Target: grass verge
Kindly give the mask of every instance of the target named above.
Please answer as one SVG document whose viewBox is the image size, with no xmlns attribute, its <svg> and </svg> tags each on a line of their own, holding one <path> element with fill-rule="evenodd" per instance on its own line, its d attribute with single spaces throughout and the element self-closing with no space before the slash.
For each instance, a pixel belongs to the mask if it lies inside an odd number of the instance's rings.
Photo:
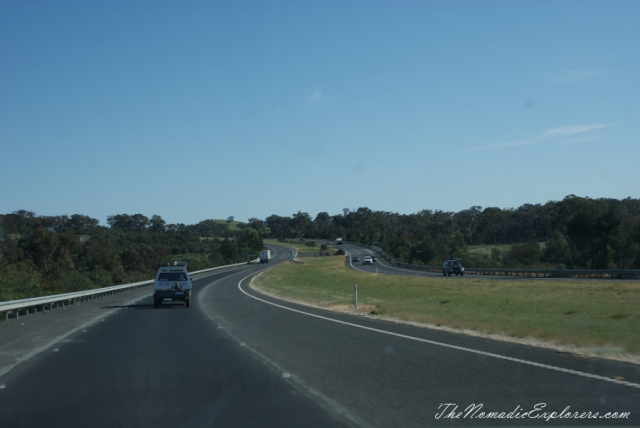
<svg viewBox="0 0 640 428">
<path fill-rule="evenodd" d="M 316 246 L 312 246 L 306 245 L 302 242 L 294 242 L 290 241 L 286 242 L 281 242 L 276 239 L 263 239 L 264 244 L 273 244 L 284 245 L 293 249 L 301 253 L 317 254 L 321 251 L 320 249 L 322 244 L 317 244 Z M 330 245 L 329 251 L 333 252 L 336 249 Z"/>
<path fill-rule="evenodd" d="M 640 362 L 640 282 L 600 281 L 499 280 L 450 277 L 405 277 L 364 273 L 345 268 L 343 257 L 305 258 L 306 265 L 282 264 L 261 275 L 253 283 L 256 289 L 286 300 L 300 302 L 329 309 L 355 312 L 353 305 L 353 285 L 358 284 L 359 313 L 405 322 L 419 323 L 425 325 L 538 345 L 580 347 L 571 351 L 582 354 Z"/>
</svg>

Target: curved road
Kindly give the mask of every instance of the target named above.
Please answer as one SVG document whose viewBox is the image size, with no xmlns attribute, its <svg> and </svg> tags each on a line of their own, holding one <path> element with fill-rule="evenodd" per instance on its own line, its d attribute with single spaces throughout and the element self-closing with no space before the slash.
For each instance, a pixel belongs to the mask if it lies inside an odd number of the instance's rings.
<svg viewBox="0 0 640 428">
<path fill-rule="evenodd" d="M 405 276 L 410 276 L 443 277 L 442 272 L 432 272 L 422 271 L 399 267 L 391 264 L 373 250 L 350 244 L 344 244 L 343 248 L 351 257 L 348 258 L 347 262 L 351 268 L 367 272 Z M 520 276 L 494 275 L 477 275 L 465 273 L 461 278 L 464 279 L 489 279 L 494 280 L 527 281 L 531 280 L 540 281 L 593 281 L 593 279 L 587 278 L 538 277 Z M 368 255 L 377 257 L 377 262 L 372 265 L 362 265 L 362 257 Z M 611 283 L 629 281 L 621 279 L 610 279 L 606 281 Z M 361 260 L 358 262 L 352 262 L 350 258 L 357 255 Z"/>
<path fill-rule="evenodd" d="M 212 273 L 195 280 L 196 302 L 190 310 L 181 306 L 153 309 L 150 289 L 138 301 L 126 303 L 136 296 L 118 295 L 121 301 L 33 316 L 23 322 L 34 324 L 45 318 L 47 325 L 81 324 L 66 318 L 85 310 L 83 326 L 0 376 L 0 426 L 30 426 L 43 423 L 61 426 L 332 426 L 420 427 L 427 426 L 597 426 L 640 425 L 640 366 L 578 357 L 568 354 L 318 310 L 280 301 L 257 293 L 247 286 L 251 277 L 270 265 L 246 265 Z M 552 419 L 528 418 L 562 410 L 583 413 L 631 412 L 627 419 Z M 0 357 L 6 350 L 5 344 L 18 343 L 21 319 L 0 324 Z M 477 416 L 482 412 L 512 413 L 520 419 L 482 419 Z M 274 264 L 290 257 L 290 250 L 274 244 Z M 462 413 L 470 404 L 481 408 L 474 416 Z"/>
</svg>

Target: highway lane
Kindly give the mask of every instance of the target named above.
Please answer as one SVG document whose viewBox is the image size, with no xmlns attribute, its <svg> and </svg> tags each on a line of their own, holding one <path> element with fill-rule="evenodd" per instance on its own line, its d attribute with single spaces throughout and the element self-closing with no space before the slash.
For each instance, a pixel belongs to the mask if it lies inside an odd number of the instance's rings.
<svg viewBox="0 0 640 428">
<path fill-rule="evenodd" d="M 347 419 L 320 405 L 284 376 L 256 359 L 209 320 L 205 312 L 195 306 L 188 309 L 178 305 L 154 309 L 150 290 L 148 296 L 133 304 L 118 308 L 116 304 L 102 310 L 116 309 L 116 313 L 68 337 L 48 350 L 0 376 L 0 426 L 28 426 L 47 425 L 71 427 L 98 426 L 102 427 L 127 426 L 283 426 L 288 427 L 311 426 L 346 426 Z M 206 276 L 195 281 L 196 297 L 209 285 L 213 286 L 239 272 L 243 275 L 265 268 L 259 265 L 247 265 Z M 47 314 L 48 321 L 55 322 L 57 313 Z"/>
<path fill-rule="evenodd" d="M 428 272 L 399 267 L 391 264 L 373 250 L 350 244 L 343 244 L 344 250 L 348 252 L 350 256 L 356 256 L 360 258 L 360 262 L 352 262 L 349 257 L 346 264 L 353 269 L 373 273 L 389 274 L 393 275 L 406 276 L 435 277 L 443 277 L 442 272 Z M 476 279 L 519 281 L 533 280 L 540 281 L 593 281 L 593 279 L 583 278 L 539 278 L 523 276 L 489 275 L 475 275 L 466 273 L 460 278 L 465 280 Z M 362 257 L 366 255 L 377 256 L 377 261 L 372 265 L 362 265 Z M 619 279 L 610 279 L 609 282 L 626 281 Z"/>
<path fill-rule="evenodd" d="M 426 277 L 442 276 L 442 273 L 425 272 L 398 267 L 393 265 L 388 262 L 376 252 L 372 250 L 349 244 L 344 244 L 340 246 L 351 256 L 347 258 L 347 263 L 351 268 L 365 272 L 405 276 L 428 276 Z M 377 261 L 372 265 L 362 265 L 362 258 L 367 255 L 376 257 Z M 359 262 L 352 262 L 351 258 L 356 256 L 360 258 Z"/>
<path fill-rule="evenodd" d="M 190 309 L 179 307 L 153 310 L 150 297 L 124 309 L 59 345 L 59 352 L 51 352 L 0 378 L 6 387 L 0 390 L 0 426 L 24 426 L 38 423 L 104 426 L 341 426 L 500 426 L 611 425 L 640 424 L 637 412 L 640 395 L 640 373 L 639 366 L 577 357 L 540 349 L 323 311 L 276 300 L 251 290 L 248 285 L 251 275 L 270 266 L 260 265 L 228 270 L 196 281 L 196 304 Z M 546 410 L 560 412 L 567 406 L 582 412 L 631 412 L 631 418 L 618 420 L 567 420 L 546 422 L 540 419 L 498 420 L 436 418 L 445 403 L 456 403 L 460 411 L 471 404 L 484 404 L 484 410 L 511 412 L 519 406 L 521 414 L 539 403 L 547 403 Z M 287 249 L 275 245 L 275 262 L 287 256 Z M 616 383 L 616 378 L 624 378 L 629 384 Z"/>
<path fill-rule="evenodd" d="M 281 301 L 263 296 L 250 289 L 247 278 L 236 283 L 226 281 L 208 289 L 201 295 L 202 305 L 212 319 L 257 358 L 281 371 L 289 373 L 293 381 L 329 403 L 336 403 L 355 420 L 367 426 L 438 426 L 442 424 L 435 416 L 441 403 L 458 403 L 461 407 L 481 403 L 491 410 L 508 412 L 519 406 L 529 410 L 538 403 L 547 403 L 547 409 L 562 411 L 567 405 L 576 410 L 598 412 L 635 411 L 640 397 L 640 369 L 635 365 L 575 357 L 548 350 L 436 331 L 324 311 Z M 493 422 L 466 419 L 447 421 L 447 425 L 497 425 Z M 507 423 L 507 425 L 543 424 L 534 419 Z M 639 423 L 638 414 L 635 419 L 619 420 L 615 424 Z M 584 425 L 584 421 L 563 421 L 570 425 Z M 625 379 L 629 384 L 616 383 L 616 377 Z"/>
</svg>

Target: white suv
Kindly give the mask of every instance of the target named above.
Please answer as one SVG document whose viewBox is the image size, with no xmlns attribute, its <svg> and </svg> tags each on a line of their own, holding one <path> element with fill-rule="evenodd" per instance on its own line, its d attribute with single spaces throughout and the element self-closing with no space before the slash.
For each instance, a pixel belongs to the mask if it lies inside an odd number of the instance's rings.
<svg viewBox="0 0 640 428">
<path fill-rule="evenodd" d="M 170 302 L 179 301 L 184 302 L 186 307 L 190 308 L 190 301 L 192 286 L 192 280 L 189 275 L 186 266 L 186 262 L 174 262 L 174 264 L 164 263 L 160 265 L 154 282 L 154 292 L 153 296 L 154 302 L 154 307 L 157 308 L 161 306 L 163 302 Z"/>
<path fill-rule="evenodd" d="M 373 265 L 373 260 L 371 256 L 365 256 L 363 259 L 362 264 L 365 265 Z"/>
</svg>

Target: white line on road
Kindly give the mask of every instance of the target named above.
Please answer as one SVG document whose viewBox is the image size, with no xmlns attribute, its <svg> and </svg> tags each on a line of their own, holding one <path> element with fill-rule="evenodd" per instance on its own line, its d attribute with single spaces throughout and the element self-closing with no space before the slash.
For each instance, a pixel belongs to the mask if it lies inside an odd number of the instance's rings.
<svg viewBox="0 0 640 428">
<path fill-rule="evenodd" d="M 476 354 L 509 361 L 570 374 L 632 387 L 640 389 L 640 384 L 617 379 L 554 366 L 502 355 L 440 342 L 430 340 L 407 335 L 383 330 L 327 317 L 292 308 L 268 301 L 252 295 L 246 292 L 242 287 L 242 283 L 248 278 L 268 270 L 268 269 L 255 273 L 246 276 L 239 281 L 238 286 L 239 290 L 246 295 L 254 299 L 270 305 L 301 314 L 345 325 L 366 330 L 430 344 L 438 346 Z"/>
</svg>

